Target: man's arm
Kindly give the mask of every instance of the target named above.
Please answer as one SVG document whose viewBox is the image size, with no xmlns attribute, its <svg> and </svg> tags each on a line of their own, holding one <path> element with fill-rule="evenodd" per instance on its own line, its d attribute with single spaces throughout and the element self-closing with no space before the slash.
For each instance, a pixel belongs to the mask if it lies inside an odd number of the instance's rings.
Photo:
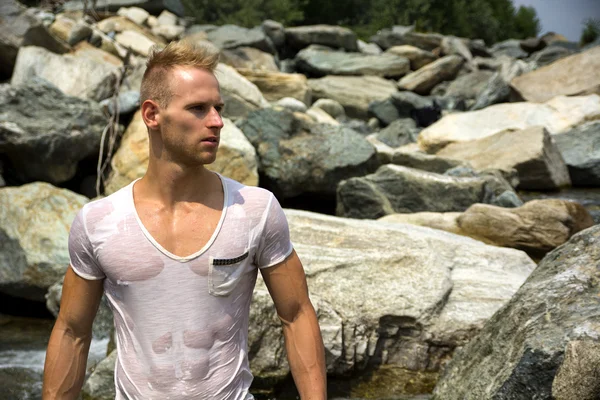
<svg viewBox="0 0 600 400">
<path fill-rule="evenodd" d="M 288 360 L 294 380 L 302 400 L 319 400 L 327 398 L 326 387 L 326 373 L 324 347 L 315 311 L 309 299 L 306 279 L 302 264 L 294 250 L 291 255 L 283 262 L 272 267 L 261 269 L 261 273 L 273 300 L 279 317 L 282 322 Z"/>
<path fill-rule="evenodd" d="M 43 400 L 66 399 L 76 399 L 80 392 L 85 375 L 88 353 L 91 341 L 92 324 L 98 309 L 103 291 L 103 280 L 87 280 L 77 275 L 69 265 L 63 285 L 60 311 L 51 335 L 47 351 L 44 370 L 43 395 Z"/>
</svg>

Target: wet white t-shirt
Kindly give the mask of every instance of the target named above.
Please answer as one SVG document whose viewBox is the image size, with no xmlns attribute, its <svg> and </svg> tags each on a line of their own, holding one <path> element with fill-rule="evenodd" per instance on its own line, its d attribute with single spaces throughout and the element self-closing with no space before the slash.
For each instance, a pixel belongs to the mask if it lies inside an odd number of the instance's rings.
<svg viewBox="0 0 600 400">
<path fill-rule="evenodd" d="M 292 251 L 287 221 L 279 203 L 270 192 L 260 188 L 245 186 L 233 180 L 220 176 L 224 192 L 224 207 L 218 226 L 206 245 L 195 254 L 185 257 L 175 256 L 160 246 L 143 226 L 134 206 L 132 189 L 135 182 L 105 198 L 86 204 L 74 219 L 69 238 L 70 261 L 74 271 L 84 279 L 104 279 L 104 290 L 114 314 L 118 354 L 115 370 L 116 399 L 236 399 L 245 400 L 253 398 L 248 390 L 253 378 L 249 368 L 247 344 L 249 308 L 258 268 L 266 268 L 282 262 Z"/>
</svg>

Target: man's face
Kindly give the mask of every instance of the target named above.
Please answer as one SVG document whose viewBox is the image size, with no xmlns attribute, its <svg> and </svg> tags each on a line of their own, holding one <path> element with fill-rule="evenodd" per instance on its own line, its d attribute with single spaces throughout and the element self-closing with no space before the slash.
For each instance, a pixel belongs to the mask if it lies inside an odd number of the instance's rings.
<svg viewBox="0 0 600 400">
<path fill-rule="evenodd" d="M 160 111 L 161 117 L 160 132 L 164 148 L 174 161 L 190 166 L 209 164 L 215 161 L 219 142 L 220 131 L 223 126 L 223 122 L 220 114 L 223 108 L 219 85 L 217 80 L 213 73 L 202 69 L 190 67 L 178 67 L 171 72 L 170 85 L 172 95 L 170 103 Z"/>
</svg>

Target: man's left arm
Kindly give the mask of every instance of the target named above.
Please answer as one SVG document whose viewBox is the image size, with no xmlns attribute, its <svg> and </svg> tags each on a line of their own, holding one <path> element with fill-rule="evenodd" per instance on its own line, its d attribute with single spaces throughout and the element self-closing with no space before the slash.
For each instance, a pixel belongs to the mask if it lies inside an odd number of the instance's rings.
<svg viewBox="0 0 600 400">
<path fill-rule="evenodd" d="M 308 289 L 303 267 L 295 251 L 294 251 L 282 262 L 274 266 L 261 269 L 262 275 L 276 308 L 279 317 L 282 322 L 288 360 L 295 383 L 302 400 L 319 400 L 327 398 L 326 389 L 326 373 L 324 347 L 316 314 L 308 295 Z"/>
</svg>

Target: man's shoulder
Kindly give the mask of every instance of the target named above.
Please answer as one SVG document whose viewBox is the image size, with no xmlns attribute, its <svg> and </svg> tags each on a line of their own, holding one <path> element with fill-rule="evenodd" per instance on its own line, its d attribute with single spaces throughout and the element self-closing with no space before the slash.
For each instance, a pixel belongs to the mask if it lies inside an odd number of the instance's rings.
<svg viewBox="0 0 600 400">
<path fill-rule="evenodd" d="M 129 197 L 131 184 L 130 184 L 109 195 L 94 199 L 84 205 L 80 211 L 85 220 L 86 225 L 97 223 L 101 220 L 110 215 L 113 223 L 116 216 L 125 212 L 129 209 Z"/>
<path fill-rule="evenodd" d="M 254 203 L 263 203 L 266 207 L 274 196 L 272 192 L 263 188 L 255 186 L 249 186 L 227 177 L 221 176 L 227 188 L 229 196 L 231 196 L 234 203 L 236 198 L 244 199 L 246 201 L 250 201 Z"/>
</svg>

